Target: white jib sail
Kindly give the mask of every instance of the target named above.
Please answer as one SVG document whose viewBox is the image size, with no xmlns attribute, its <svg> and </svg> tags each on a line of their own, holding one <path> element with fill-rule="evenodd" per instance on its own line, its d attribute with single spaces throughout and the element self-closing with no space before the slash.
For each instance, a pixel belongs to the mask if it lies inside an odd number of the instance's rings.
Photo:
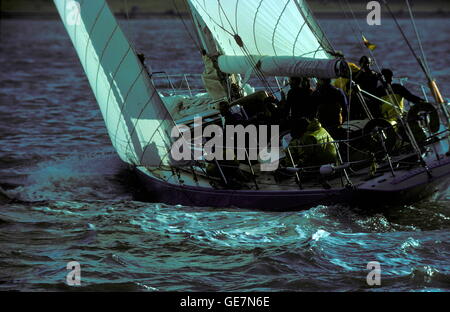
<svg viewBox="0 0 450 312">
<path fill-rule="evenodd" d="M 222 71 L 229 73 L 233 72 L 242 73 L 255 67 L 258 59 L 267 70 L 265 74 L 272 75 L 283 71 L 283 67 L 289 65 L 288 73 L 328 78 L 336 77 L 336 72 L 329 69 L 340 66 L 332 55 L 334 51 L 312 16 L 305 0 L 188 0 L 195 16 L 200 16 L 205 25 L 212 34 L 217 45 L 222 55 L 219 59 L 219 65 Z M 260 57 L 270 57 L 264 59 Z M 317 70 L 318 75 L 314 75 Z"/>
<path fill-rule="evenodd" d="M 170 139 L 171 130 L 174 125 L 170 115 L 161 100 L 151 80 L 147 71 L 136 55 L 134 50 L 125 36 L 105 0 L 53 0 L 56 6 L 79 57 L 104 118 L 110 138 L 121 159 L 126 162 L 134 165 L 157 166 L 169 163 Z"/>
</svg>

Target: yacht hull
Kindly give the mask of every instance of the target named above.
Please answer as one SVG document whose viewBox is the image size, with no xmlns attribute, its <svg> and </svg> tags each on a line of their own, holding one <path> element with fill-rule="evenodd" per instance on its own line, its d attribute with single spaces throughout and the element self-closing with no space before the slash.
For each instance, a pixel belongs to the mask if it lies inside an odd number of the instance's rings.
<svg viewBox="0 0 450 312">
<path fill-rule="evenodd" d="M 251 209 L 277 211 L 302 210 L 321 204 L 330 204 L 342 202 L 348 202 L 351 198 L 351 191 L 344 188 L 340 189 L 326 190 L 321 189 L 313 190 L 284 191 L 242 190 L 220 190 L 191 186 L 182 186 L 173 184 L 154 178 L 139 170 L 136 171 L 147 192 L 148 200 L 155 202 L 160 202 L 174 205 L 178 204 L 190 206 L 205 207 L 215 207 L 219 208 L 228 207 L 234 207 L 246 209 Z"/>
<path fill-rule="evenodd" d="M 178 204 L 190 206 L 205 207 L 236 207 L 246 209 L 277 211 L 290 211 L 307 209 L 319 205 L 327 205 L 343 203 L 365 207 L 382 207 L 409 203 L 423 199 L 438 191 L 448 188 L 450 173 L 450 158 L 446 157 L 441 160 L 429 163 L 430 176 L 424 168 L 417 168 L 407 171 L 400 171 L 394 176 L 389 172 L 368 181 L 346 188 L 295 190 L 223 190 L 192 186 L 183 186 L 166 182 L 151 176 L 138 169 L 136 171 L 146 190 L 149 201 L 160 202 L 174 205 Z"/>
</svg>

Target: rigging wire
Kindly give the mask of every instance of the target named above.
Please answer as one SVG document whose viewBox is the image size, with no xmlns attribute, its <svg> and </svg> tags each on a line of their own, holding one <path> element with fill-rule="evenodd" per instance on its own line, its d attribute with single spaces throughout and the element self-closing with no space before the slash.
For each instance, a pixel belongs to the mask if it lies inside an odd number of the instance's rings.
<svg viewBox="0 0 450 312">
<path fill-rule="evenodd" d="M 198 42 L 198 37 L 196 41 L 195 36 L 191 34 L 191 32 L 182 15 L 180 10 L 179 9 L 177 3 L 176 5 L 176 0 L 172 0 L 173 4 L 174 7 L 177 13 L 177 15 L 181 21 L 183 25 L 186 32 L 195 46 L 197 50 L 201 52 L 203 50 L 201 47 L 201 43 Z M 188 8 L 187 5 L 186 1 L 184 1 L 186 8 Z"/>
<path fill-rule="evenodd" d="M 129 13 L 128 0 L 123 0 L 124 2 L 125 10 L 126 24 L 125 22 L 126 28 L 126 32 L 128 33 L 127 37 L 129 37 L 130 43 L 130 45 L 134 52 L 136 53 L 136 49 L 135 38 L 132 25 L 131 26 L 131 21 Z"/>
<path fill-rule="evenodd" d="M 359 23 L 353 10 L 350 5 L 349 1 L 347 0 L 345 0 L 348 8 L 351 13 L 353 20 L 358 29 L 361 36 L 364 36 L 364 33 Z M 373 60 L 378 71 L 381 72 L 381 69 L 375 57 L 373 52 L 369 49 L 368 50 L 370 56 Z M 362 42 L 359 40 L 358 38 L 358 42 Z"/>
<path fill-rule="evenodd" d="M 407 37 L 400 25 L 396 17 L 395 16 L 386 0 L 383 0 L 384 3 L 389 13 L 394 21 L 402 36 L 410 50 L 413 55 L 419 64 L 419 65 L 424 72 L 427 77 L 427 79 L 431 81 L 431 77 L 424 64 L 420 57 L 417 54 L 412 46 L 410 41 Z"/>
<path fill-rule="evenodd" d="M 422 55 L 422 59 L 424 63 L 424 65 L 427 71 L 429 76 L 431 77 L 431 71 L 429 65 L 428 67 L 428 62 L 424 51 L 420 35 L 419 34 L 415 21 L 414 15 L 413 14 L 412 9 L 408 0 L 405 0 L 405 1 L 407 5 L 410 16 L 411 21 L 416 35 L 419 47 Z"/>
<path fill-rule="evenodd" d="M 235 39 L 236 43 L 241 49 L 247 57 L 249 61 L 251 66 L 253 67 L 254 71 L 257 76 L 265 86 L 265 87 L 271 94 L 275 93 L 267 79 L 264 74 L 261 70 L 259 65 L 260 61 L 259 59 L 257 63 L 254 58 L 245 46 L 245 45 L 238 33 L 234 28 L 221 3 L 220 0 L 218 0 L 219 10 L 221 10 L 229 25 L 231 29 L 233 34 L 233 38 Z M 238 19 L 236 15 L 235 17 L 236 21 Z"/>
<path fill-rule="evenodd" d="M 391 85 L 388 85 L 384 83 L 383 84 L 390 98 L 397 106 L 394 106 L 395 110 L 399 116 L 399 120 L 402 126 L 405 130 L 406 135 L 410 141 L 412 146 L 418 157 L 421 161 L 421 163 L 427 171 L 430 174 L 426 164 L 423 159 L 420 148 L 408 123 L 406 123 L 403 119 L 400 111 L 398 110 L 399 104 L 396 97 L 393 97 L 394 92 Z M 421 65 L 420 60 L 415 53 L 406 37 L 397 20 L 387 4 L 386 0 L 384 2 L 388 8 L 388 9 L 396 22 L 397 25 L 401 31 L 404 38 L 407 42 L 411 50 Z M 362 30 L 357 20 L 353 10 L 350 5 L 348 0 L 345 0 L 348 8 L 352 15 L 353 19 L 359 30 L 361 35 L 364 35 Z M 374 55 L 369 48 L 369 53 L 375 64 L 380 73 L 381 71 L 380 67 Z M 385 82 L 383 77 L 381 75 L 382 82 Z"/>
<path fill-rule="evenodd" d="M 437 102 L 441 102 L 440 107 L 443 114 L 442 117 L 443 123 L 447 126 L 445 127 L 450 127 L 449 118 L 447 107 L 442 104 L 443 100 L 438 99 L 439 96 L 433 88 L 432 85 L 434 83 L 431 72 L 423 47 L 420 35 L 417 28 L 412 10 L 408 0 L 405 0 L 408 8 L 409 13 L 413 28 L 415 32 L 420 50 L 421 51 L 423 64 L 427 72 L 425 73 L 429 81 L 430 87 L 434 96 L 435 96 Z M 450 146 L 450 136 L 448 140 Z"/>
<path fill-rule="evenodd" d="M 221 29 L 232 37 L 236 42 L 239 47 L 247 58 L 251 67 L 252 67 L 254 72 L 257 77 L 263 84 L 266 90 L 272 94 L 276 93 L 271 87 L 263 72 L 260 69 L 258 65 L 259 61 L 257 62 L 245 46 L 241 39 L 239 35 L 235 30 L 233 25 L 224 10 L 221 4 L 220 0 L 218 0 L 219 12 L 222 11 L 225 18 L 230 26 L 231 30 L 226 29 L 224 25 L 217 22 L 201 4 L 198 4 L 200 8 L 201 8 L 214 24 L 215 24 Z"/>
<path fill-rule="evenodd" d="M 354 37 L 355 35 L 355 40 L 358 44 L 359 47 L 361 51 L 365 52 L 366 47 L 363 43 L 359 38 L 357 34 L 358 32 L 358 30 L 354 27 L 353 23 L 350 23 L 349 25 L 352 30 Z M 342 0 L 339 0 L 339 5 L 341 10 L 344 14 L 346 20 L 350 20 L 351 18 L 347 13 L 343 6 Z"/>
<path fill-rule="evenodd" d="M 423 71 L 430 84 L 434 83 L 434 82 L 431 76 L 431 71 L 430 73 L 429 68 L 424 62 L 417 54 L 400 25 L 397 19 L 390 8 L 386 0 L 384 0 L 384 3 L 395 23 L 400 32 L 408 46 L 411 52 L 416 59 L 419 65 Z M 440 102 L 440 106 L 445 118 L 447 115 L 447 110 L 445 106 L 441 103 Z M 448 124 L 448 119 L 447 121 L 444 117 L 444 123 Z M 412 14 L 412 10 L 409 12 Z M 433 89 L 432 89 L 432 93 L 434 93 Z M 412 15 L 411 14 L 413 20 L 414 19 Z M 420 37 L 417 38 L 420 40 Z M 418 35 L 418 31 L 416 34 Z M 431 86 L 429 87 L 432 88 Z"/>
<path fill-rule="evenodd" d="M 360 35 L 363 35 L 363 32 L 349 3 L 348 0 L 346 0 L 347 7 L 351 13 L 354 23 L 358 29 L 356 29 L 351 23 L 350 26 L 355 36 L 355 40 L 360 46 L 362 51 L 365 51 L 365 47 L 359 38 L 357 34 L 358 31 L 359 30 Z M 348 103 L 349 103 L 347 111 L 347 137 L 348 143 L 350 140 L 350 129 L 349 124 L 351 112 L 351 105 L 353 97 L 353 87 L 352 89 L 353 74 L 352 70 L 349 65 L 349 71 L 350 75 L 349 80 L 350 80 L 349 89 L 349 96 Z M 347 162 L 351 161 L 350 160 L 350 144 L 346 143 L 347 151 Z M 340 0 L 339 3 L 341 9 L 344 13 L 345 17 L 348 18 L 347 12 L 343 9 L 342 0 Z M 372 58 L 376 63 L 378 70 L 379 68 L 378 64 L 375 58 L 369 49 Z M 358 96 L 355 97 L 358 98 Z"/>
<path fill-rule="evenodd" d="M 253 18 L 253 26 L 252 24 L 253 35 L 255 47 L 257 52 L 261 55 L 261 53 L 258 46 L 256 37 L 256 22 L 259 11 L 262 5 L 263 1 L 261 0 L 255 12 L 255 14 Z"/>
<path fill-rule="evenodd" d="M 348 8 L 351 13 L 353 20 L 357 27 L 361 36 L 364 36 L 364 33 L 358 22 L 358 21 L 354 12 L 350 5 L 349 1 L 345 0 Z M 381 72 L 381 69 L 377 60 L 373 52 L 369 49 L 368 48 L 370 56 L 374 62 L 376 67 L 377 67 L 378 72 Z M 398 105 L 400 104 L 397 101 L 396 97 L 392 97 L 391 95 L 394 94 L 392 87 L 388 86 L 386 90 L 388 94 L 394 102 Z M 356 37 L 358 42 L 362 43 L 359 39 L 357 35 Z M 382 82 L 384 82 L 384 80 L 383 76 L 381 76 Z M 351 28 L 355 31 L 355 35 L 356 35 L 356 31 L 353 27 Z M 387 85 L 385 84 L 383 83 L 383 85 Z M 345 15 L 345 10 L 344 13 Z"/>
<path fill-rule="evenodd" d="M 328 38 L 320 25 L 316 20 L 312 11 L 306 2 L 307 1 L 303 1 L 303 9 L 299 4 L 298 0 L 293 0 L 294 4 L 296 5 L 299 12 L 302 16 L 305 22 L 311 30 L 315 36 L 319 43 L 319 47 L 314 53 L 314 58 L 316 54 L 320 49 L 322 46 L 322 50 L 334 56 L 337 54 L 331 42 Z M 316 34 L 319 33 L 320 37 Z"/>
</svg>

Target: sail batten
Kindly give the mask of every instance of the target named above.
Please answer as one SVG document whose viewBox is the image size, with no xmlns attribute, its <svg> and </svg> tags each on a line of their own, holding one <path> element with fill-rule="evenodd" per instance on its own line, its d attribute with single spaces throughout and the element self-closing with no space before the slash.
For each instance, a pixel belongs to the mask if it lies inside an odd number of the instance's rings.
<svg viewBox="0 0 450 312">
<path fill-rule="evenodd" d="M 157 92 L 145 68 L 136 55 L 105 0 L 53 0 L 56 6 L 79 57 L 99 106 L 112 142 L 121 159 L 126 162 L 134 165 L 155 166 L 169 163 L 170 138 L 167 134 L 174 127 L 174 123 Z"/>
</svg>

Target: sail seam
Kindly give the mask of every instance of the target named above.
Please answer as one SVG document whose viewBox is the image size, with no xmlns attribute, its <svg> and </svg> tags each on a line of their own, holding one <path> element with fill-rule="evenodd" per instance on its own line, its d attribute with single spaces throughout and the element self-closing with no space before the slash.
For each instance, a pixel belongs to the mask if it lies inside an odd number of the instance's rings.
<svg viewBox="0 0 450 312">
<path fill-rule="evenodd" d="M 123 111 L 126 105 L 127 105 L 128 97 L 129 97 L 131 92 L 136 84 L 136 83 L 141 76 L 144 68 L 142 67 L 137 76 L 134 80 L 130 87 L 129 87 L 122 104 L 120 108 L 120 113 L 122 117 L 123 115 Z M 119 131 L 120 119 L 120 117 L 117 121 L 117 124 L 115 132 L 114 137 L 117 137 L 117 132 Z"/>
<path fill-rule="evenodd" d="M 333 47 L 318 23 L 315 21 L 314 16 L 311 11 L 307 5 L 306 1 L 303 0 L 302 2 L 304 6 L 304 10 L 301 7 L 297 0 L 293 0 L 297 7 L 299 12 L 303 17 L 305 21 L 308 25 L 312 32 L 315 36 L 320 46 L 329 48 L 332 51 L 327 51 L 326 49 L 322 49 L 326 52 L 331 53 L 329 52 L 334 52 L 334 48 Z M 308 19 L 311 18 L 312 22 Z M 304 11 L 306 11 L 306 16 L 304 12 Z"/>
<path fill-rule="evenodd" d="M 112 88 L 111 84 L 113 80 L 114 81 L 117 74 L 124 61 L 128 55 L 131 50 L 131 46 L 129 45 L 127 50 L 120 62 L 116 68 L 112 77 L 111 80 L 108 80 L 110 87 L 108 94 L 106 106 L 105 122 L 107 123 L 108 118 L 109 114 L 108 115 L 109 105 L 109 100 Z"/>
<path fill-rule="evenodd" d="M 166 148 L 166 152 L 163 157 L 162 156 L 158 165 L 158 167 L 162 167 L 163 166 L 163 162 L 165 158 L 169 155 L 170 155 L 171 151 L 171 147 L 166 145 L 165 148 Z M 162 135 L 160 128 L 159 128 L 155 131 L 161 136 L 159 137 L 164 138 L 164 134 L 167 135 L 167 133 L 163 133 Z M 166 143 L 163 139 L 163 143 L 166 144 Z"/>
<path fill-rule="evenodd" d="M 256 22 L 257 16 L 259 12 L 260 7 L 262 6 L 263 0 L 261 0 L 258 6 L 254 16 L 253 23 L 253 33 L 255 45 L 256 51 L 257 49 L 258 54 L 262 54 L 261 53 L 259 49 L 256 37 Z"/>
<path fill-rule="evenodd" d="M 278 18 L 273 31 L 272 36 L 272 46 L 275 56 L 277 56 L 277 52 L 275 46 L 275 37 L 277 29 L 282 17 L 288 6 L 290 2 L 290 0 L 287 0 L 287 1 L 283 9 Z"/>
<path fill-rule="evenodd" d="M 287 8 L 290 3 L 291 0 L 287 0 L 287 1 L 282 11 L 279 16 L 274 28 L 272 35 L 272 46 L 275 56 L 277 56 L 277 52 L 275 46 L 275 37 L 277 29 L 283 15 Z M 275 65 L 279 67 L 279 64 L 274 60 Z"/>
<path fill-rule="evenodd" d="M 313 29 L 309 23 L 308 22 L 308 18 L 312 17 L 311 13 L 308 11 L 306 16 L 305 19 L 305 23 L 308 23 L 309 26 L 312 31 L 313 31 Z M 313 52 L 314 51 L 310 51 L 306 53 L 303 53 L 303 56 L 305 56 Z M 316 38 L 318 39 L 319 47 L 322 45 L 321 40 L 322 39 Z M 303 13 L 301 12 L 303 11 L 299 10 L 301 14 Z M 315 55 L 314 53 L 314 55 L 313 58 Z"/>
<path fill-rule="evenodd" d="M 299 31 L 294 42 L 293 49 L 293 56 L 295 56 L 295 52 L 297 43 L 299 38 L 300 38 L 300 35 L 303 30 L 304 26 L 308 25 L 306 24 L 308 23 L 304 22 Z"/>
<path fill-rule="evenodd" d="M 149 146 L 151 141 L 152 141 L 154 136 L 155 136 L 158 131 L 159 134 L 159 128 L 162 126 L 163 122 L 160 122 L 160 123 L 153 133 L 152 135 L 147 142 L 145 147 L 140 158 L 139 163 L 142 163 L 142 160 Z M 164 120 L 168 115 L 170 115 L 168 111 L 166 109 L 166 112 L 164 116 Z"/>
<path fill-rule="evenodd" d="M 106 2 L 104 2 L 102 7 L 97 14 L 94 22 L 89 32 L 88 39 L 85 49 L 85 69 L 87 72 L 87 55 L 89 44 L 92 43 L 92 40 L 90 39 L 98 21 L 101 14 L 102 14 L 104 9 L 106 5 Z"/>
<path fill-rule="evenodd" d="M 95 90 L 95 94 L 97 97 L 98 93 L 98 77 L 101 63 L 108 46 L 112 39 L 115 33 L 118 28 L 118 24 L 116 24 L 116 25 L 110 36 L 107 41 L 107 42 L 104 47 L 100 57 L 99 62 L 97 69 L 96 79 Z"/>
<path fill-rule="evenodd" d="M 170 146 L 166 146 L 166 149 L 167 151 L 163 157 L 162 157 L 158 167 L 162 167 L 163 166 L 163 162 L 166 157 L 171 154 L 171 148 Z M 165 137 L 171 137 L 171 136 L 168 132 L 167 134 L 167 129 L 163 130 L 165 131 Z M 161 133 L 160 135 L 162 136 Z"/>
<path fill-rule="evenodd" d="M 134 134 L 136 131 L 137 124 L 140 120 L 141 117 L 143 113 L 147 107 L 151 102 L 153 99 L 153 98 L 157 92 L 156 89 L 154 89 L 152 94 L 144 105 L 139 114 L 135 122 L 134 121 L 133 129 L 128 140 L 127 141 L 127 150 L 129 149 L 131 138 Z"/>
<path fill-rule="evenodd" d="M 222 10 L 223 14 L 227 21 L 230 27 L 232 32 L 230 33 L 235 41 L 236 39 L 236 35 L 238 36 L 237 28 L 236 30 L 234 29 L 232 24 L 225 11 L 223 8 L 222 4 L 221 4 L 220 0 L 217 0 L 219 5 L 219 17 L 221 18 L 221 22 L 223 26 L 223 22 L 221 17 L 220 10 Z M 233 51 L 236 55 L 236 53 L 233 47 Z M 229 40 L 231 43 L 231 38 Z M 234 46 L 232 45 L 230 44 L 230 46 Z M 224 25 L 223 27 L 225 27 Z"/>
<path fill-rule="evenodd" d="M 227 30 L 224 26 L 220 24 L 212 18 L 212 17 L 208 12 L 205 7 L 204 7 L 200 4 L 198 4 L 199 6 L 205 13 L 213 23 L 214 23 L 224 31 L 230 35 L 233 36 L 234 34 Z M 199 2 L 197 1 L 196 1 L 197 3 Z M 219 13 L 220 15 L 220 12 Z"/>
<path fill-rule="evenodd" d="M 239 0 L 236 1 L 235 14 L 236 30 L 237 33 L 238 31 L 238 12 Z"/>
</svg>

